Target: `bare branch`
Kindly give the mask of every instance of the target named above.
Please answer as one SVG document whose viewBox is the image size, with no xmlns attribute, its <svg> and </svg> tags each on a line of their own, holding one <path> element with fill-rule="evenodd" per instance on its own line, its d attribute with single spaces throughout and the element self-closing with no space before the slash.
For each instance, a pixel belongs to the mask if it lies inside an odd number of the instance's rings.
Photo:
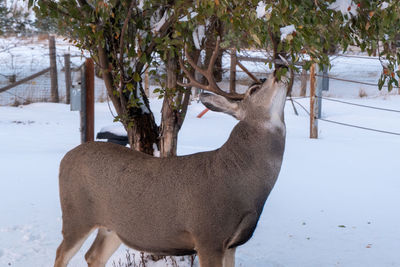
<svg viewBox="0 0 400 267">
<path fill-rule="evenodd" d="M 124 23 L 122 29 L 121 28 L 120 43 L 119 45 L 120 49 L 119 62 L 121 70 L 122 72 L 124 69 L 123 65 L 124 53 L 124 43 L 125 33 L 127 29 L 130 18 L 131 19 L 133 7 L 136 5 L 136 0 L 132 0 L 130 5 L 129 8 L 128 13 L 124 21 Z M 124 75 L 124 72 L 123 73 Z"/>
</svg>

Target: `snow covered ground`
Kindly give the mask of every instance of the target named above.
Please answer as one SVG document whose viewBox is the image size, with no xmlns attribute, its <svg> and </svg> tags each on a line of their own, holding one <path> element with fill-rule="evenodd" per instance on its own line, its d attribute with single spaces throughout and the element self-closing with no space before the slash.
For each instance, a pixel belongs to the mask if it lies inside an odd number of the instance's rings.
<svg viewBox="0 0 400 267">
<path fill-rule="evenodd" d="M 398 162 L 398 152 L 400 148 L 400 137 L 371 132 L 320 122 L 320 139 L 311 141 L 308 137 L 308 116 L 299 108 L 300 116 L 295 116 L 289 101 L 286 106 L 287 142 L 282 170 L 277 183 L 268 200 L 253 238 L 237 250 L 237 266 L 256 267 L 269 267 L 372 266 L 400 266 L 400 215 L 399 211 L 400 195 L 400 166 Z M 58 195 L 58 164 L 67 151 L 79 144 L 79 115 L 64 104 L 37 103 L 18 107 L 0 107 L 0 266 L 52 266 L 56 249 L 61 239 L 61 214 Z M 200 104 L 192 103 L 179 137 L 179 154 L 185 154 L 217 148 L 224 143 L 236 121 L 226 115 L 209 112 L 200 120 L 195 117 L 204 107 Z M 391 131 L 400 132 L 400 114 L 355 107 L 333 102 L 323 101 L 323 118 Z M 392 96 L 349 100 L 356 103 L 396 109 L 400 106 L 400 96 Z M 113 122 L 106 103 L 96 103 L 96 131 Z M 88 240 L 69 266 L 86 266 L 83 257 L 90 244 Z M 161 101 L 152 99 L 152 107 L 158 120 Z M 125 257 L 125 247 L 121 247 L 109 263 Z M 308 108 L 308 99 L 300 99 L 301 103 Z M 162 261 L 157 266 L 165 266 Z"/>
</svg>

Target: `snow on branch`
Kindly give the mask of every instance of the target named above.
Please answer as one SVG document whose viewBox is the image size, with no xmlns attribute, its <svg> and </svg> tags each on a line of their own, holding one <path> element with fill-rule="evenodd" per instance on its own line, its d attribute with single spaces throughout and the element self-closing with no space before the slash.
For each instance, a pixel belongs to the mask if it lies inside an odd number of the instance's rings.
<svg viewBox="0 0 400 267">
<path fill-rule="evenodd" d="M 351 14 L 351 15 L 355 16 L 358 14 L 357 9 L 357 5 L 352 1 L 354 0 L 336 0 L 336 1 L 330 4 L 328 8 L 336 11 L 340 11 L 343 15 L 347 15 Z"/>
<path fill-rule="evenodd" d="M 294 25 L 290 25 L 280 28 L 281 37 L 281 41 L 286 40 L 289 36 L 293 36 L 292 35 L 296 30 Z"/>
<path fill-rule="evenodd" d="M 161 19 L 152 26 L 152 31 L 155 33 L 159 32 L 162 27 L 166 22 L 170 16 L 169 17 L 168 12 L 164 12 L 164 13 Z"/>
<path fill-rule="evenodd" d="M 200 25 L 196 27 L 196 28 L 193 32 L 193 38 L 194 44 L 196 48 L 196 49 L 200 50 L 202 46 L 203 41 L 205 38 L 205 27 L 204 25 Z"/>
</svg>

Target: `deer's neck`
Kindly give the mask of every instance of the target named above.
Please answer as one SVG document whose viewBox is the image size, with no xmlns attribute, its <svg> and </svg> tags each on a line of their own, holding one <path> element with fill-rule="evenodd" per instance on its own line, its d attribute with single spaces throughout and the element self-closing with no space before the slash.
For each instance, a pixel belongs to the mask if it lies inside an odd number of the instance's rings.
<svg viewBox="0 0 400 267">
<path fill-rule="evenodd" d="M 279 172 L 282 160 L 285 142 L 285 128 L 278 127 L 273 129 L 269 128 L 252 126 L 242 120 L 236 125 L 227 141 L 217 152 L 216 157 L 219 167 L 224 168 L 228 172 L 238 176 L 241 180 L 243 176 L 249 179 L 264 180 L 270 178 L 274 180 L 266 183 L 275 183 L 276 176 Z"/>
</svg>

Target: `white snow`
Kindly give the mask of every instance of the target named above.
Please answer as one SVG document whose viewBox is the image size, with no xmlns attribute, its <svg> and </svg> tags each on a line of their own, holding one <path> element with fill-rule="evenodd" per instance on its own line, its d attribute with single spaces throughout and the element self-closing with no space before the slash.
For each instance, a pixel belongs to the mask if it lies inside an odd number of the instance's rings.
<svg viewBox="0 0 400 267">
<path fill-rule="evenodd" d="M 161 19 L 156 23 L 152 26 L 152 31 L 156 33 L 160 31 L 161 28 L 165 23 L 169 17 L 168 12 L 164 12 L 164 13 Z"/>
<path fill-rule="evenodd" d="M 265 18 L 265 16 L 267 20 L 269 19 L 269 15 L 270 15 L 272 11 L 272 7 L 269 7 L 266 11 L 266 8 L 267 4 L 265 2 L 261 1 L 260 1 L 257 6 L 256 9 L 257 18 Z"/>
<path fill-rule="evenodd" d="M 261 0 L 258 4 L 257 9 L 256 7 L 257 18 L 261 18 L 265 16 L 266 14 L 266 3 L 262 1 Z"/>
<path fill-rule="evenodd" d="M 153 156 L 156 157 L 160 157 L 160 151 L 159 151 L 157 146 L 154 142 L 153 147 L 153 151 L 154 149 Z"/>
<path fill-rule="evenodd" d="M 293 34 L 296 30 L 294 25 L 290 25 L 280 28 L 281 38 L 281 40 L 283 40 L 287 39 L 289 35 Z"/>
<path fill-rule="evenodd" d="M 354 15 L 354 16 L 358 14 L 357 9 L 357 5 L 352 1 L 354 0 L 336 0 L 336 1 L 330 4 L 329 7 L 330 9 L 334 10 L 339 11 L 344 15 L 350 15 L 348 14 Z"/>
<path fill-rule="evenodd" d="M 400 232 L 398 206 L 400 202 L 400 186 L 398 156 L 400 137 L 371 132 L 320 122 L 320 139 L 311 141 L 308 137 L 308 115 L 299 108 L 300 116 L 294 116 L 291 104 L 286 104 L 287 143 L 282 170 L 277 183 L 268 200 L 253 238 L 237 250 L 237 265 L 246 267 L 269 266 L 399 266 Z M 55 251 L 61 239 L 61 213 L 59 204 L 57 178 L 59 162 L 66 152 L 79 144 L 79 115 L 64 104 L 39 103 L 20 107 L 0 107 L 0 156 L 1 168 L 0 191 L 0 266 L 51 266 L 55 256 Z M 200 104 L 192 103 L 179 137 L 179 155 L 214 149 L 222 145 L 237 120 L 219 113 L 209 112 L 200 120 L 195 116 L 205 108 Z M 323 106 L 323 118 L 370 127 L 400 132 L 400 115 L 324 101 Z M 388 96 L 384 98 L 356 99 L 349 100 L 362 104 L 398 109 L 400 105 L 400 96 Z M 96 103 L 96 132 L 104 125 L 110 124 L 113 120 L 106 103 Z M 72 261 L 70 266 L 86 266 L 83 256 L 93 239 L 93 235 Z M 121 247 L 107 266 L 112 266 L 112 262 L 125 257 L 125 247 Z M 160 110 L 161 100 L 152 99 L 152 110 Z M 307 107 L 309 99 L 297 100 Z M 158 121 L 161 114 L 155 113 Z"/>
<path fill-rule="evenodd" d="M 194 29 L 192 36 L 193 34 L 193 39 L 196 49 L 201 49 L 203 41 L 205 37 L 205 26 L 203 25 L 198 25 L 195 30 Z"/>
<path fill-rule="evenodd" d="M 189 21 L 189 19 L 188 15 L 185 16 L 179 19 L 180 22 L 184 22 Z M 195 18 L 198 14 L 197 12 L 191 11 L 190 12 L 190 17 L 191 19 Z"/>
<path fill-rule="evenodd" d="M 137 91 L 136 96 L 136 97 L 138 100 L 138 104 L 139 104 L 141 109 L 144 114 L 148 114 L 152 113 L 150 111 L 145 104 L 144 100 L 143 99 L 143 94 L 142 96 L 141 92 Z"/>
<path fill-rule="evenodd" d="M 103 126 L 100 130 L 100 132 L 109 132 L 115 135 L 120 136 L 126 136 L 127 134 L 127 133 L 124 127 L 120 124 L 110 124 L 112 125 Z"/>
<path fill-rule="evenodd" d="M 143 10 L 144 4 L 144 0 L 140 0 L 138 6 L 139 9 L 142 10 Z"/>
<path fill-rule="evenodd" d="M 381 9 L 382 10 L 383 10 L 389 7 L 389 3 L 387 2 L 383 2 L 380 7 Z"/>
</svg>

